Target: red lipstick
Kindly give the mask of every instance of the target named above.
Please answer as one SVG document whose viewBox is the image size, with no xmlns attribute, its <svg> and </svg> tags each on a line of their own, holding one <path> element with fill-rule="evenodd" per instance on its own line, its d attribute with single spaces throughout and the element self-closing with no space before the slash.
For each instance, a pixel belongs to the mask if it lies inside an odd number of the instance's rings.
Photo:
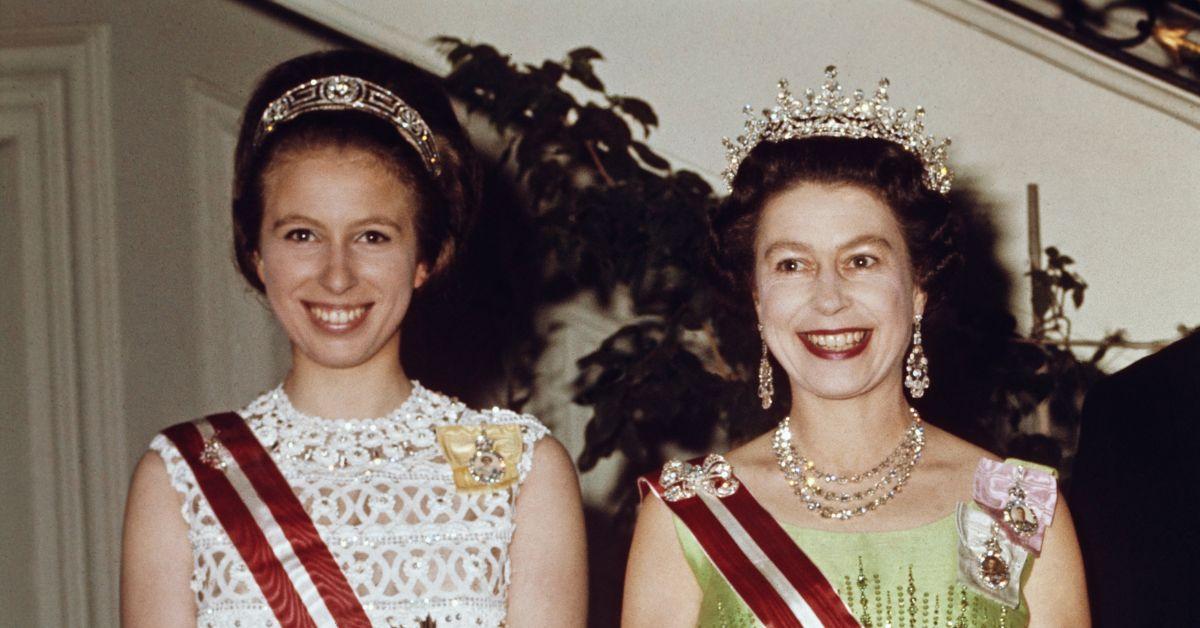
<svg viewBox="0 0 1200 628">
<path fill-rule="evenodd" d="M 832 330 L 812 330 L 796 334 L 809 352 L 820 358 L 830 360 L 844 360 L 858 356 L 866 349 L 872 336 L 871 330 L 860 328 L 845 328 Z M 863 333 L 862 339 L 856 344 L 842 349 L 835 346 L 822 346 L 811 340 L 809 336 L 830 336 L 842 334 L 855 334 Z"/>
</svg>

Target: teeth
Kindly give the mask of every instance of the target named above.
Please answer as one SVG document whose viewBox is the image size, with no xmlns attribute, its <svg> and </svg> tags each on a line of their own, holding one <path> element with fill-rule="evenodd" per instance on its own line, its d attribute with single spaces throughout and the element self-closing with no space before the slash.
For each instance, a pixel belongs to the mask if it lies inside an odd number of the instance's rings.
<svg viewBox="0 0 1200 628">
<path fill-rule="evenodd" d="M 847 332 L 836 334 L 803 334 L 808 341 L 822 348 L 836 351 L 840 351 L 852 348 L 862 342 L 866 335 L 866 331 L 858 331 L 854 332 Z"/>
<path fill-rule="evenodd" d="M 332 308 L 323 308 L 315 306 L 310 306 L 310 313 L 317 318 L 326 323 L 337 325 L 343 325 L 359 319 L 366 311 L 366 307 L 359 307 L 350 309 Z"/>
</svg>

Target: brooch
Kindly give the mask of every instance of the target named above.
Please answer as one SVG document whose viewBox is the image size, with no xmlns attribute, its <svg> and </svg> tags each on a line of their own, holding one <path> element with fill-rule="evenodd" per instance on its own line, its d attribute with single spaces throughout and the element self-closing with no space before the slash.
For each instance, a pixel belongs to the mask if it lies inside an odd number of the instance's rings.
<svg viewBox="0 0 1200 628">
<path fill-rule="evenodd" d="M 230 460 L 232 456 L 217 437 L 216 433 L 205 439 L 203 448 L 199 456 L 199 460 L 206 465 L 218 471 L 224 472 L 227 468 Z"/>
<path fill-rule="evenodd" d="M 1018 536 L 1026 539 L 1032 536 L 1038 529 L 1039 519 L 1036 512 L 1026 501 L 1026 493 L 1022 486 L 1021 482 L 1025 474 L 1024 466 L 1017 466 L 1013 484 L 1008 491 L 1009 498 L 1002 510 L 1003 523 L 1014 533 Z"/>
<path fill-rule="evenodd" d="M 991 514 L 983 511 L 966 502 L 960 502 L 956 514 L 958 533 L 958 581 L 985 596 L 1011 608 L 1017 607 L 1020 602 L 1020 576 L 1030 555 L 1024 547 L 1009 540 Z"/>
<path fill-rule="evenodd" d="M 509 465 L 502 455 L 495 451 L 493 442 L 482 429 L 475 439 L 475 452 L 467 463 L 466 468 L 471 477 L 478 482 L 492 485 L 502 480 Z"/>
<path fill-rule="evenodd" d="M 1001 590 L 1007 586 L 1010 576 L 1010 570 L 1007 561 L 1003 558 L 999 541 L 994 528 L 992 536 L 984 542 L 983 551 L 978 560 L 978 574 L 982 583 L 994 590 Z"/>
<path fill-rule="evenodd" d="M 663 497 L 666 501 L 674 502 L 693 497 L 700 491 L 719 498 L 723 498 L 735 493 L 741 484 L 733 475 L 732 467 L 721 455 L 709 454 L 699 466 L 677 460 L 673 460 L 665 464 L 660 475 L 659 482 L 663 488 Z"/>
<path fill-rule="evenodd" d="M 437 439 L 452 470 L 453 478 L 457 489 L 468 492 L 488 492 L 504 489 L 516 482 L 518 475 L 517 464 L 523 451 L 523 442 L 519 425 L 507 424 L 481 424 L 473 425 L 436 426 Z"/>
<path fill-rule="evenodd" d="M 1052 523 L 1057 497 L 1057 482 L 1051 471 L 1023 464 L 1004 463 L 983 459 L 976 470 L 973 499 L 984 510 L 990 514 L 1001 524 L 1004 534 L 1013 541 L 1036 553 L 1040 552 L 1046 528 Z"/>
</svg>

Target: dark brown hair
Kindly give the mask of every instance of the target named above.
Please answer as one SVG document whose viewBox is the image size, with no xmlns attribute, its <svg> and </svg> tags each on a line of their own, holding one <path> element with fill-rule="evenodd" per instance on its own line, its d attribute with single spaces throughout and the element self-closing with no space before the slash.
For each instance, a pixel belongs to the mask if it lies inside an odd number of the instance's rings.
<svg viewBox="0 0 1200 628">
<path fill-rule="evenodd" d="M 732 193 L 714 212 L 711 223 L 715 266 L 740 297 L 750 298 L 754 266 L 753 247 L 761 210 L 773 196 L 804 183 L 857 186 L 873 193 L 892 210 L 900 226 L 912 262 L 915 282 L 928 294 L 930 303 L 936 303 L 944 294 L 944 280 L 948 270 L 959 257 L 955 240 L 957 222 L 949 201 L 939 193 L 928 190 L 923 184 L 923 166 L 920 160 L 897 144 L 884 140 L 825 137 L 759 143 L 743 161 L 734 180 Z"/>
<path fill-rule="evenodd" d="M 265 291 L 255 269 L 264 207 L 263 178 L 277 158 L 285 153 L 326 147 L 355 148 L 372 154 L 413 190 L 418 202 L 416 225 L 419 257 L 436 276 L 453 258 L 476 213 L 480 200 L 480 171 L 475 153 L 462 129 L 438 80 L 412 65 L 386 55 L 358 50 L 338 50 L 308 54 L 285 62 L 271 69 L 261 78 L 244 111 L 235 156 L 235 177 L 232 208 L 235 259 L 240 273 L 255 290 Z M 258 146 L 254 144 L 255 133 L 264 109 L 284 92 L 312 79 L 339 74 L 355 76 L 383 86 L 417 111 L 432 131 L 442 163 L 441 174 L 436 177 L 426 170 L 417 152 L 391 123 L 369 113 L 350 110 L 310 112 L 278 125 Z"/>
</svg>

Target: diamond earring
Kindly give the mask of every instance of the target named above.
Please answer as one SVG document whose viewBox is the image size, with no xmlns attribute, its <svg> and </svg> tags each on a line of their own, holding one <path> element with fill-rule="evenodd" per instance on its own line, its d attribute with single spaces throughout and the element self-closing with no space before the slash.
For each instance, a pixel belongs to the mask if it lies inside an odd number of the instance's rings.
<svg viewBox="0 0 1200 628">
<path fill-rule="evenodd" d="M 905 364 L 905 377 L 904 384 L 913 398 L 921 398 L 930 386 L 930 379 L 928 373 L 928 361 L 923 350 L 921 330 L 922 315 L 918 314 L 914 316 L 914 329 L 911 349 L 907 356 Z"/>
<path fill-rule="evenodd" d="M 763 336 L 763 328 L 760 322 L 758 329 L 760 335 L 761 347 L 761 355 L 758 373 L 758 393 L 763 411 L 768 409 L 772 406 L 774 392 L 773 375 L 773 370 L 768 357 L 768 349 Z"/>
</svg>

